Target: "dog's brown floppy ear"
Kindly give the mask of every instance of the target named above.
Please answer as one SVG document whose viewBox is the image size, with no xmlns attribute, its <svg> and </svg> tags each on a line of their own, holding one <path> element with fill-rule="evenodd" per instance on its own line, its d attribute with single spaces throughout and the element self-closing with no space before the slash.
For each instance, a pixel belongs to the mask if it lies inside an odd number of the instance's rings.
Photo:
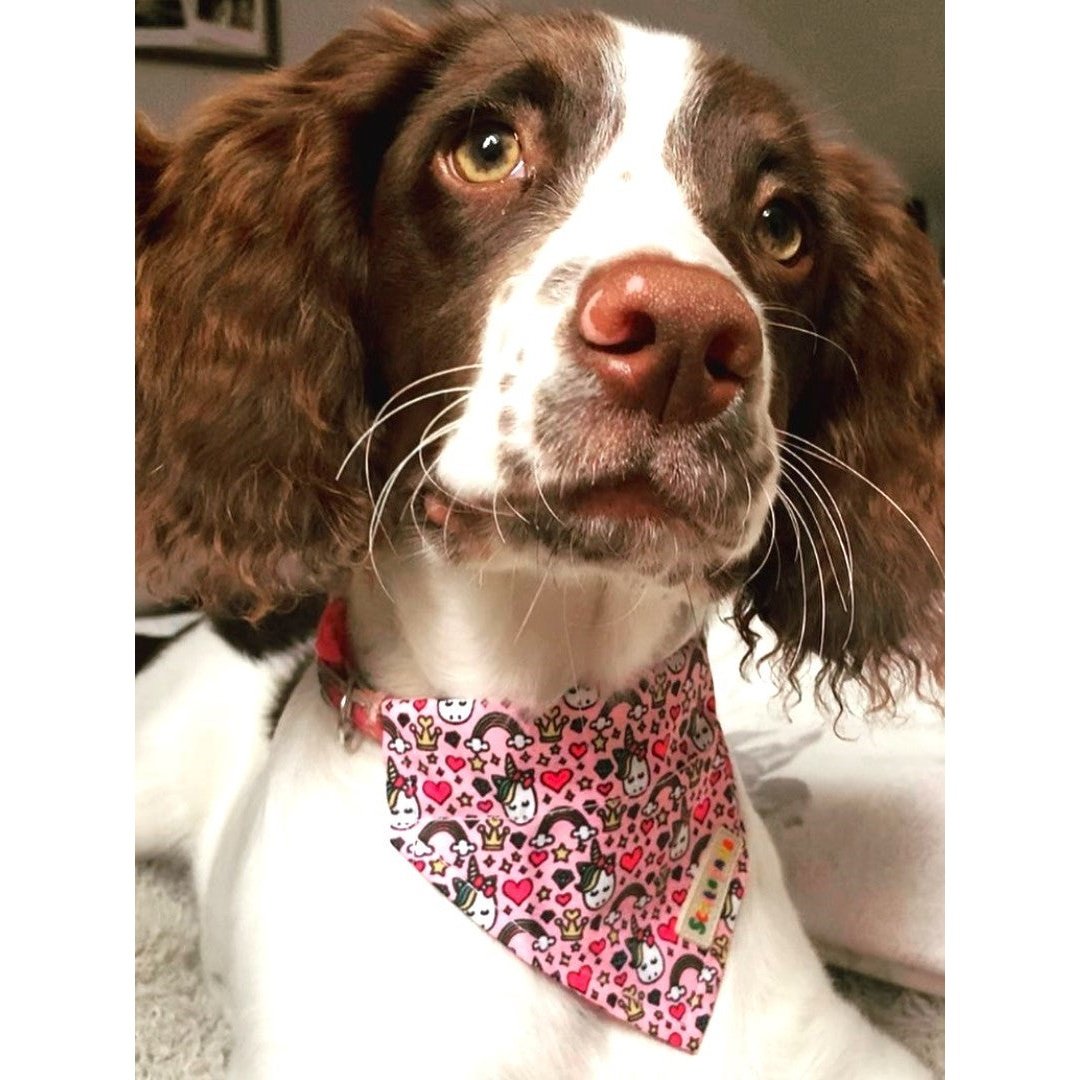
<svg viewBox="0 0 1080 1080">
<path fill-rule="evenodd" d="M 360 557 L 370 509 L 362 492 L 334 480 L 340 463 L 365 426 L 365 370 L 357 319 L 364 287 L 366 203 L 396 125 L 427 75 L 429 34 L 402 19 L 385 15 L 340 36 L 299 67 L 254 77 L 205 107 L 186 132 L 170 144 L 139 123 L 136 132 L 136 341 L 136 510 L 138 577 L 156 595 L 185 595 L 206 604 L 254 615 L 298 593 L 332 588 L 336 575 Z"/>
<path fill-rule="evenodd" d="M 826 228 L 831 252 L 825 320 L 816 328 L 835 345 L 819 343 L 807 378 L 791 408 L 782 442 L 782 496 L 775 509 L 775 537 L 766 532 L 761 553 L 771 541 L 771 552 L 737 601 L 737 620 L 746 634 L 756 613 L 777 633 L 779 654 L 788 670 L 813 653 L 826 661 L 820 677 L 835 689 L 851 677 L 869 687 L 877 704 L 891 702 L 890 678 L 900 673 L 943 675 L 944 420 L 943 285 L 934 248 L 905 211 L 903 196 L 894 180 L 872 160 L 843 147 L 827 146 L 820 152 L 828 193 Z"/>
</svg>

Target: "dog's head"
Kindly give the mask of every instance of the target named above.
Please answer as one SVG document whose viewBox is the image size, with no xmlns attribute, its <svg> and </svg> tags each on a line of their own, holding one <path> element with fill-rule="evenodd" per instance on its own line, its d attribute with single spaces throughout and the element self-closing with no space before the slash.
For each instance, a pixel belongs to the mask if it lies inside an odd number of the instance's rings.
<svg viewBox="0 0 1080 1080">
<path fill-rule="evenodd" d="M 816 139 L 782 91 L 728 57 L 595 14 L 542 17 L 451 16 L 426 30 L 385 14 L 338 38 L 300 67 L 257 77 L 208 105 L 183 137 L 167 144 L 142 128 L 137 135 L 138 522 L 140 566 L 151 582 L 167 566 L 187 566 L 184 590 L 206 602 L 261 610 L 301 591 L 328 588 L 385 542 L 425 545 L 447 560 L 536 565 L 537 545 L 558 561 L 671 581 L 701 581 L 734 598 L 737 621 L 749 637 L 754 615 L 771 625 L 790 664 L 818 652 L 829 674 L 880 680 L 895 659 L 940 666 L 943 424 L 942 285 L 933 249 L 904 211 L 903 195 L 885 171 L 859 153 Z"/>
</svg>

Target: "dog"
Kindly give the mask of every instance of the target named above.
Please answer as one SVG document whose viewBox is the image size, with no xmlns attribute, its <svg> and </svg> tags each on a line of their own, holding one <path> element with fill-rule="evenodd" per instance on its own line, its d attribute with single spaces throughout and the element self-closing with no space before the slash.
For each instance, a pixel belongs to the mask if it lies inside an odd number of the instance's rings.
<svg viewBox="0 0 1080 1080">
<path fill-rule="evenodd" d="M 821 661 L 813 692 L 826 697 L 858 683 L 887 708 L 897 680 L 942 677 L 943 289 L 934 249 L 906 213 L 901 187 L 866 154 L 819 137 L 774 83 L 688 39 L 592 13 L 495 16 L 455 12 L 422 27 L 390 14 L 375 14 L 296 67 L 255 76 L 207 104 L 183 135 L 169 141 L 136 124 L 137 546 L 141 581 L 214 612 L 147 648 L 137 682 L 137 852 L 183 851 L 193 862 L 204 965 L 235 1033 L 229 1073 L 238 1077 L 426 1075 L 473 1077 L 920 1077 L 926 1069 L 836 995 L 788 899 L 777 854 L 726 750 L 700 634 L 718 602 L 751 647 L 768 628 L 774 662 L 794 680 L 810 657 Z"/>
</svg>

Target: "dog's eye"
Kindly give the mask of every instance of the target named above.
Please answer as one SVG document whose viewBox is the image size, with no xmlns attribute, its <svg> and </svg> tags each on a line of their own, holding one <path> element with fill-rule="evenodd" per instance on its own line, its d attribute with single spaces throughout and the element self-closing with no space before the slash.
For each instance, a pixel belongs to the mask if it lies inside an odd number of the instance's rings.
<svg viewBox="0 0 1080 1080">
<path fill-rule="evenodd" d="M 513 131 L 499 125 L 488 125 L 471 130 L 453 152 L 452 157 L 455 168 L 461 178 L 471 183 L 487 183 L 496 182 L 524 172 L 524 166 L 520 143 Z"/>
<path fill-rule="evenodd" d="M 802 253 L 804 244 L 804 234 L 799 211 L 791 202 L 783 199 L 774 199 L 763 208 L 758 218 L 755 230 L 756 239 L 763 252 L 771 258 L 781 263 L 790 264 Z"/>
</svg>

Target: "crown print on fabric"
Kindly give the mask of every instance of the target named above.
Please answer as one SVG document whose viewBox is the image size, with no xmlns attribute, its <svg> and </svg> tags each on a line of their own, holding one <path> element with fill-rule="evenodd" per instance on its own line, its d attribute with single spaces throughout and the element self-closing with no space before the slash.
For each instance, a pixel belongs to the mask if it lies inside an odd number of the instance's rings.
<svg viewBox="0 0 1080 1080">
<path fill-rule="evenodd" d="M 627 1022 L 636 1023 L 644 1017 L 645 1013 L 641 991 L 635 986 L 630 986 L 618 1000 L 618 1005 L 624 1011 Z"/>
<path fill-rule="evenodd" d="M 599 811 L 603 831 L 611 831 L 619 828 L 626 805 L 617 797 L 607 798 L 603 807 Z"/>
<path fill-rule="evenodd" d="M 491 816 L 476 827 L 477 832 L 481 839 L 483 849 L 489 851 L 500 851 L 504 848 L 506 839 L 510 832 L 510 826 L 503 823 L 502 819 L 496 816 Z"/>
<path fill-rule="evenodd" d="M 556 709 L 539 717 L 537 723 L 541 742 L 550 743 L 557 742 L 560 738 L 569 718 Z"/>
<path fill-rule="evenodd" d="M 425 715 L 417 717 L 417 723 L 410 725 L 410 730 L 414 735 L 417 748 L 424 751 L 434 751 L 438 746 L 439 740 L 442 734 L 442 728 L 434 728 L 434 717 Z"/>
<path fill-rule="evenodd" d="M 451 702 L 379 696 L 372 690 L 369 711 L 344 712 L 345 722 L 380 735 L 386 764 L 390 843 L 432 884 L 466 916 L 523 961 L 618 1020 L 687 1053 L 698 1050 L 715 1003 L 748 874 L 748 855 L 732 765 L 717 716 L 704 642 L 694 642 L 606 701 L 587 687 L 573 687 L 547 709 L 536 713 L 493 698 Z M 349 673 L 321 658 L 328 686 L 345 684 Z"/>
<path fill-rule="evenodd" d="M 583 915 L 579 909 L 574 908 L 566 911 L 563 916 L 556 917 L 554 921 L 560 932 L 563 941 L 578 941 L 582 938 L 585 927 L 581 920 Z"/>
</svg>

